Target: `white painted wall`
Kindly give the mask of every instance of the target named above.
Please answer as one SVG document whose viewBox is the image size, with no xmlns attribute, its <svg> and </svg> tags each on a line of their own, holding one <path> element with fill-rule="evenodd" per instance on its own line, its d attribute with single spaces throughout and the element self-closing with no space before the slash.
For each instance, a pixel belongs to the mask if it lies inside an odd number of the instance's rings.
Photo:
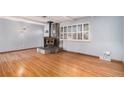
<svg viewBox="0 0 124 93">
<path fill-rule="evenodd" d="M 8 19 L 0 19 L 0 52 L 10 51 L 14 50 L 25 49 L 30 48 L 37 47 L 41 46 L 41 40 L 43 33 L 42 35 L 43 31 L 43 27 L 42 25 L 30 24 L 21 22 L 6 20 Z M 22 27 L 23 29 L 25 26 L 26 30 L 24 31 L 23 31 Z M 21 32 L 22 31 L 24 32 Z"/>
<path fill-rule="evenodd" d="M 61 26 L 66 25 L 72 24 L 79 23 L 87 21 L 90 21 L 91 23 L 91 42 L 84 42 L 78 41 L 80 42 L 74 41 L 64 41 L 63 44 L 63 48 L 66 50 L 78 52 L 83 53 L 99 56 L 101 56 L 102 55 L 104 51 L 108 50 L 111 51 L 112 54 L 111 55 L 112 59 L 122 60 L 122 17 L 100 16 L 96 16 L 98 17 L 86 17 L 82 19 L 70 22 L 61 23 Z"/>
</svg>

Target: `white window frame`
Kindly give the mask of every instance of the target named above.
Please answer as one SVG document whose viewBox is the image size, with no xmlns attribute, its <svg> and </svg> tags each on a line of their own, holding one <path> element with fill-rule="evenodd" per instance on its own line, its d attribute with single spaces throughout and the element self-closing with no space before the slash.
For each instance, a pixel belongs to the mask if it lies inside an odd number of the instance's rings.
<svg viewBox="0 0 124 93">
<path fill-rule="evenodd" d="M 91 23 L 89 21 L 85 21 L 87 22 L 79 23 L 75 24 L 67 25 L 60 26 L 60 28 L 61 31 L 61 26 L 62 28 L 63 26 L 63 33 L 62 33 L 61 32 L 60 30 L 60 34 L 60 40 L 64 40 L 75 41 L 84 41 L 88 42 L 91 41 Z M 79 31 L 78 30 L 78 25 L 82 25 L 82 32 L 81 30 L 82 35 L 82 39 L 79 39 L 78 36 Z M 73 33 L 76 33 L 72 31 L 73 30 L 73 26 L 76 25 L 77 27 L 76 28 L 77 30 L 76 35 L 76 39 L 73 39 Z M 84 24 L 89 24 L 89 30 L 88 31 L 84 31 L 84 26 L 83 28 Z M 89 36 L 88 40 L 85 40 L 83 36 L 84 34 L 84 33 L 88 32 L 88 38 Z M 64 35 L 65 31 L 64 33 L 64 27 L 67 27 L 67 33 L 66 31 L 67 37 L 67 39 L 64 38 Z M 72 32 L 68 32 L 68 27 L 71 26 L 71 31 Z M 72 38 L 68 38 L 68 34 L 71 33 L 72 37 L 71 35 Z M 63 38 L 61 38 L 61 33 L 63 36 Z"/>
</svg>

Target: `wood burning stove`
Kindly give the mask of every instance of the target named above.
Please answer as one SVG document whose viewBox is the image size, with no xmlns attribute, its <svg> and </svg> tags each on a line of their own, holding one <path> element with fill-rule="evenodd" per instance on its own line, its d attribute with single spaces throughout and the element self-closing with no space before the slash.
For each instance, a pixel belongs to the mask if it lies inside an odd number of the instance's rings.
<svg viewBox="0 0 124 93">
<path fill-rule="evenodd" d="M 42 47 L 38 48 L 38 52 L 45 54 L 51 53 L 55 53 L 59 51 L 59 24 L 57 23 L 53 23 L 52 21 L 48 21 L 49 29 L 49 36 L 48 37 L 44 37 L 44 47 Z M 53 30 L 51 29 L 55 29 L 54 30 L 56 33 L 55 37 L 54 35 L 53 37 L 52 32 Z M 55 28 L 53 28 L 53 27 L 54 27 Z"/>
<path fill-rule="evenodd" d="M 46 47 L 50 48 L 55 46 L 55 38 L 51 37 L 44 37 L 44 47 Z"/>
</svg>

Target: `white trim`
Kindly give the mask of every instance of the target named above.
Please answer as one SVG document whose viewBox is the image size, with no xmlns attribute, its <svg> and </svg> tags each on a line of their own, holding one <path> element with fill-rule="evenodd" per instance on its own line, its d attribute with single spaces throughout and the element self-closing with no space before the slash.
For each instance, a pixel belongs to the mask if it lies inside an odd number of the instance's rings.
<svg viewBox="0 0 124 93">
<path fill-rule="evenodd" d="M 68 25 L 64 24 L 66 25 L 61 25 L 60 27 L 60 31 L 62 26 L 63 28 L 63 39 L 60 38 L 60 40 L 74 41 L 83 41 L 87 42 L 91 41 L 91 22 L 89 21 L 85 21 L 85 22 L 73 24 L 66 24 Z M 72 30 L 74 25 L 76 25 L 77 27 L 76 26 L 77 33 L 76 31 L 77 34 L 76 35 L 76 39 L 75 39 L 71 38 L 73 39 L 68 39 L 68 34 L 68 33 L 72 33 L 72 34 L 76 32 L 73 32 Z M 82 34 L 82 40 L 80 39 L 78 39 L 78 32 L 79 34 L 78 30 L 78 25 L 82 24 L 80 25 L 82 25 L 82 32 L 81 30 Z M 83 38 L 83 34 L 86 32 L 88 32 L 89 36 L 89 38 L 90 39 L 86 40 Z M 89 24 L 89 30 L 88 31 L 84 31 L 84 26 L 83 28 L 84 24 Z M 73 27 L 71 28 L 71 32 L 68 32 L 68 28 L 69 26 Z M 66 33 L 67 35 L 67 39 L 64 39 L 64 33 Z M 67 27 L 67 32 L 64 32 L 64 27 Z M 60 32 L 60 34 L 61 34 L 61 33 Z"/>
<path fill-rule="evenodd" d="M 40 25 L 46 25 L 43 23 L 37 22 L 28 20 L 21 18 L 16 18 L 13 16 L 0 16 L 0 18 L 10 20 L 14 21 L 18 21 L 27 23 Z"/>
<path fill-rule="evenodd" d="M 74 41 L 85 42 L 90 42 L 90 40 L 84 40 L 72 39 L 61 39 L 59 40 L 68 41 Z"/>
</svg>

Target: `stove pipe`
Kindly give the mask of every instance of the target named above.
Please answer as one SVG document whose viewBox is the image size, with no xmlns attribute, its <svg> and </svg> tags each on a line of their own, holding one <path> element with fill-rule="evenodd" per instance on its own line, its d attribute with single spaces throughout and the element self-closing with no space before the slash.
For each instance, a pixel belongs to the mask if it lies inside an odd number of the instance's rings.
<svg viewBox="0 0 124 93">
<path fill-rule="evenodd" d="M 49 37 L 51 37 L 51 28 L 53 21 L 49 21 L 47 22 L 49 25 Z"/>
</svg>

